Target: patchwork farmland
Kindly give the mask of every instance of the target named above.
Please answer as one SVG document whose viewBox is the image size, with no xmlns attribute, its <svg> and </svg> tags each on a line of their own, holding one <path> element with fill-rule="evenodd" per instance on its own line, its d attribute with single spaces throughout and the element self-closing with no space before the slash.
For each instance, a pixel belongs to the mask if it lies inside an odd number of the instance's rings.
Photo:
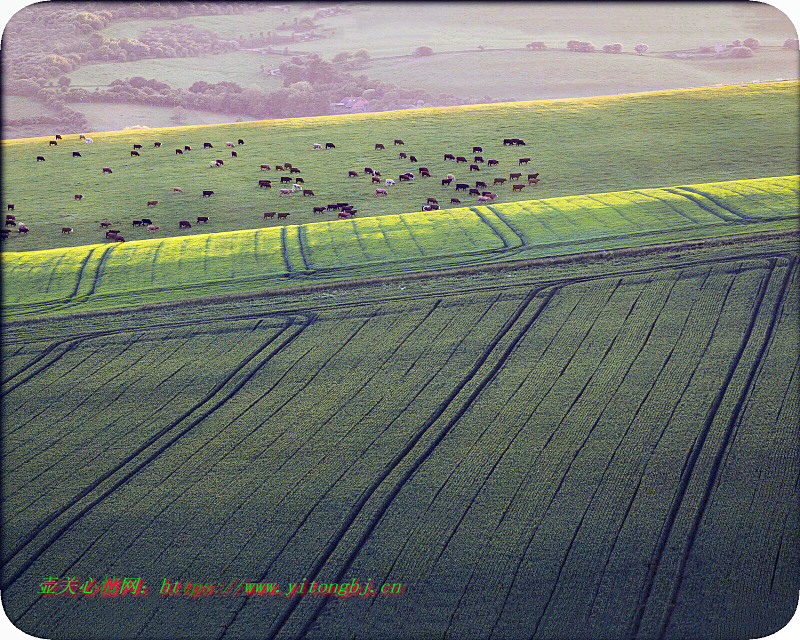
<svg viewBox="0 0 800 640">
<path fill-rule="evenodd" d="M 140 637 L 159 637 L 178 620 L 192 637 L 518 637 L 684 637 L 710 625 L 722 634 L 767 635 L 796 603 L 797 540 L 790 531 L 797 467 L 798 266 L 790 241 L 595 264 L 554 279 L 545 269 L 512 279 L 487 273 L 467 292 L 459 279 L 440 278 L 425 291 L 382 293 L 368 301 L 363 291 L 343 292 L 334 303 L 219 303 L 82 319 L 63 317 L 3 332 L 4 511 L 3 591 L 6 610 L 16 625 L 56 638 L 80 629 L 85 638 L 104 637 L 92 623 L 108 613 L 103 600 L 37 597 L 42 575 L 136 574 L 156 590 L 165 576 L 288 582 L 402 581 L 407 591 L 397 598 L 148 598 L 122 603 L 109 623 Z"/>
</svg>

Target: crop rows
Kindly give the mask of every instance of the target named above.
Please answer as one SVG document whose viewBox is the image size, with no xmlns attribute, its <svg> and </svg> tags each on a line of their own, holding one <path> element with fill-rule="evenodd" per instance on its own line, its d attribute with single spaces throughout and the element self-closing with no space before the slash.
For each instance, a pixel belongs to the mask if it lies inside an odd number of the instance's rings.
<svg viewBox="0 0 800 640">
<path fill-rule="evenodd" d="M 155 638 L 180 625 L 192 637 L 518 637 L 696 637 L 707 625 L 741 635 L 766 635 L 794 607 L 798 556 L 791 523 L 797 520 L 798 311 L 796 259 L 775 255 L 703 263 L 441 296 L 431 295 L 324 306 L 306 312 L 230 314 L 100 334 L 74 320 L 58 320 L 70 350 L 51 350 L 21 385 L 4 385 L 4 604 L 14 623 L 40 635 L 98 637 L 93 622 L 102 611 L 109 630 Z M 272 582 L 371 580 L 406 584 L 403 597 L 371 599 L 144 599 L 109 612 L 105 601 L 37 597 L 42 575 L 141 575 L 152 589 L 168 576 L 214 581 L 234 575 Z M 4 349 L 20 371 L 44 348 L 11 343 Z"/>
<path fill-rule="evenodd" d="M 370 275 L 457 265 L 477 261 L 570 254 L 588 250 L 644 245 L 660 240 L 681 239 L 785 227 L 795 224 L 798 214 L 798 177 L 789 176 L 661 189 L 649 189 L 454 209 L 433 214 L 421 212 L 248 231 L 230 232 L 2 255 L 4 303 L 8 315 L 31 315 L 89 306 L 105 307 L 289 285 L 292 281 L 350 277 L 357 268 L 367 268 Z"/>
</svg>

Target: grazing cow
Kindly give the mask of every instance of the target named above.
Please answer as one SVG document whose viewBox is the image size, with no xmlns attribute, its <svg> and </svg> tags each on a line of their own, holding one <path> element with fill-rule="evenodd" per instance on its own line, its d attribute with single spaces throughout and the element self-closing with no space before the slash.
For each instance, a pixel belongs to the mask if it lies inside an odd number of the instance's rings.
<svg viewBox="0 0 800 640">
<path fill-rule="evenodd" d="M 147 218 L 142 218 L 142 222 L 144 225 L 148 225 L 153 224 L 151 219 Z"/>
<path fill-rule="evenodd" d="M 429 171 L 425 170 L 424 171 L 420 171 L 420 176 L 423 177 L 431 177 Z"/>
<path fill-rule="evenodd" d="M 404 175 L 406 176 L 408 180 L 414 180 L 415 178 L 415 176 L 410 172 L 406 172 Z"/>
<path fill-rule="evenodd" d="M 465 191 L 469 188 L 468 184 L 461 183 L 457 183 L 456 186 L 456 191 Z"/>
<path fill-rule="evenodd" d="M 154 206 L 156 206 L 158 203 L 157 199 L 153 201 L 148 201 L 147 203 L 147 207 Z"/>
<path fill-rule="evenodd" d="M 208 223 L 209 221 L 209 217 L 205 216 L 198 216 L 197 219 L 197 223 Z"/>
<path fill-rule="evenodd" d="M 280 189 L 280 195 L 288 195 L 292 193 L 294 191 L 291 189 Z"/>
<path fill-rule="evenodd" d="M 528 184 L 538 184 L 538 182 L 541 181 L 537 178 L 530 178 L 529 176 L 528 180 Z"/>
<path fill-rule="evenodd" d="M 365 167 L 364 171 L 366 175 L 367 174 L 373 175 L 374 174 L 374 170 L 373 169 L 369 167 Z"/>
<path fill-rule="evenodd" d="M 401 139 L 395 139 L 394 141 L 394 145 L 404 145 L 404 141 Z"/>
<path fill-rule="evenodd" d="M 381 181 L 380 177 L 373 176 L 371 179 L 371 182 L 380 184 L 381 182 Z"/>
<path fill-rule="evenodd" d="M 105 174 L 111 174 L 113 173 L 111 169 L 111 168 L 104 167 L 103 169 L 102 167 L 102 173 Z"/>
<path fill-rule="evenodd" d="M 80 134 L 79 137 L 79 139 L 83 140 L 87 139 L 86 138 L 84 134 Z"/>
<path fill-rule="evenodd" d="M 237 157 L 238 159 L 238 155 L 236 151 L 232 151 L 231 154 L 232 157 Z"/>
<path fill-rule="evenodd" d="M 301 170 L 299 168 L 295 167 L 291 167 L 290 170 L 290 174 L 302 173 L 301 172 Z"/>
<path fill-rule="evenodd" d="M 474 162 L 479 162 L 483 163 L 484 161 L 483 157 L 481 156 L 475 156 L 474 158 Z"/>
<path fill-rule="evenodd" d="M 142 149 L 142 145 L 140 144 L 136 144 L 136 142 L 133 146 L 134 151 L 135 150 L 138 149 Z"/>
<path fill-rule="evenodd" d="M 151 231 L 155 231 L 159 230 L 159 226 L 150 224 L 152 225 L 150 225 L 147 226 L 147 230 L 153 232 Z"/>
<path fill-rule="evenodd" d="M 376 143 L 375 146 L 375 150 L 381 150 L 385 149 L 385 147 L 384 145 L 380 143 Z"/>
<path fill-rule="evenodd" d="M 321 150 L 323 149 L 323 145 L 320 143 L 313 143 L 313 150 Z"/>
<path fill-rule="evenodd" d="M 269 180 L 259 180 L 258 183 L 259 188 L 264 188 L 271 189 L 271 181 Z"/>
<path fill-rule="evenodd" d="M 72 153 L 72 157 L 82 157 L 81 153 L 79 152 L 73 151 Z"/>
<path fill-rule="evenodd" d="M 118 234 L 113 238 L 114 241 L 119 242 L 123 242 L 125 241 L 124 237 Z"/>
<path fill-rule="evenodd" d="M 160 142 L 154 142 L 154 147 L 156 148 L 160 148 L 162 145 L 162 143 Z"/>
<path fill-rule="evenodd" d="M 313 191 L 314 190 L 304 189 L 302 191 L 304 197 L 309 196 L 313 196 L 315 195 Z"/>
<path fill-rule="evenodd" d="M 428 204 L 433 203 L 438 204 L 438 199 L 434 197 L 429 197 L 428 196 L 427 201 Z"/>
<path fill-rule="evenodd" d="M 173 187 L 173 193 L 178 193 L 183 194 L 183 192 L 182 188 L 177 187 Z"/>
<path fill-rule="evenodd" d="M 175 150 L 175 154 L 178 155 L 183 155 L 183 151 L 181 149 L 177 148 Z"/>
<path fill-rule="evenodd" d="M 429 168 L 420 166 L 419 168 L 418 166 L 418 171 L 421 173 L 425 172 L 429 172 Z"/>
<path fill-rule="evenodd" d="M 338 213 L 338 218 L 343 219 L 350 218 L 352 214 L 348 212 L 342 211 Z"/>
<path fill-rule="evenodd" d="M 482 191 L 481 194 L 483 196 L 490 196 L 492 195 L 490 191 Z"/>
<path fill-rule="evenodd" d="M 339 208 L 338 204 L 333 203 L 327 205 L 327 209 L 328 211 L 333 210 L 335 210 Z"/>
<path fill-rule="evenodd" d="M 56 140 L 62 140 L 62 136 L 60 134 L 56 134 L 55 137 Z"/>
<path fill-rule="evenodd" d="M 410 155 L 408 159 L 409 159 L 410 162 L 416 162 L 418 161 L 416 157 L 414 155 Z"/>
<path fill-rule="evenodd" d="M 359 174 L 355 171 L 348 171 L 348 177 L 358 177 Z"/>
<path fill-rule="evenodd" d="M 212 168 L 219 168 L 218 162 L 212 161 L 209 163 L 209 167 Z"/>
<path fill-rule="evenodd" d="M 213 190 L 203 190 L 202 195 L 202 197 L 209 197 L 215 194 Z"/>
<path fill-rule="evenodd" d="M 295 177 L 295 182 L 299 184 L 304 184 L 304 179 L 301 177 L 297 177 L 296 179 Z"/>
<path fill-rule="evenodd" d="M 483 151 L 481 146 L 473 146 L 472 151 L 474 153 L 480 153 Z"/>
<path fill-rule="evenodd" d="M 9 203 L 8 205 L 7 203 L 7 211 L 14 211 L 15 209 L 15 204 L 13 204 Z"/>
<path fill-rule="evenodd" d="M 492 167 L 492 166 L 496 166 L 500 163 L 498 161 L 494 159 L 490 159 L 487 163 L 487 166 Z"/>
<path fill-rule="evenodd" d="M 509 175 L 509 179 L 514 180 L 518 179 L 521 177 L 521 173 L 510 173 Z"/>
<path fill-rule="evenodd" d="M 36 161 L 39 162 L 44 162 L 45 160 L 44 156 L 38 155 L 37 154 Z"/>
<path fill-rule="evenodd" d="M 138 151 L 131 151 L 130 153 L 131 157 L 135 157 L 133 156 L 139 157 L 139 155 L 140 155 Z"/>
<path fill-rule="evenodd" d="M 85 143 L 90 144 L 94 143 L 93 142 L 93 139 L 88 137 L 84 139 Z"/>
<path fill-rule="evenodd" d="M 62 227 L 61 232 L 63 234 L 70 234 L 73 232 L 73 228 L 67 227 Z"/>
<path fill-rule="evenodd" d="M 326 143 L 325 144 L 325 149 L 336 149 L 335 144 L 328 142 Z"/>
<path fill-rule="evenodd" d="M 204 149 L 209 148 L 213 148 L 213 146 L 212 144 L 208 142 L 204 142 L 203 147 Z"/>
<path fill-rule="evenodd" d="M 275 217 L 276 213 L 277 212 L 265 212 L 264 215 L 264 219 L 270 219 Z"/>
<path fill-rule="evenodd" d="M 533 174 L 528 174 L 528 176 L 527 176 L 529 180 L 538 178 L 539 173 L 538 172 Z"/>
<path fill-rule="evenodd" d="M 497 197 L 497 195 L 493 193 L 487 193 L 486 195 L 492 200 L 496 199 Z"/>
<path fill-rule="evenodd" d="M 431 207 L 427 205 L 423 205 L 421 208 L 422 211 L 431 211 Z"/>
<path fill-rule="evenodd" d="M 286 219 L 290 214 L 290 212 L 278 212 L 277 215 L 278 219 Z"/>
<path fill-rule="evenodd" d="M 476 164 L 471 164 L 469 168 L 470 171 L 480 171 L 480 169 L 478 165 Z"/>
<path fill-rule="evenodd" d="M 191 146 L 189 145 L 185 145 L 184 147 L 184 151 L 191 151 Z"/>
<path fill-rule="evenodd" d="M 525 142 L 521 139 L 515 139 L 516 141 L 516 145 L 519 146 L 526 146 Z"/>
<path fill-rule="evenodd" d="M 440 208 L 438 204 L 431 204 L 430 207 L 431 210 L 439 210 Z"/>
<path fill-rule="evenodd" d="M 141 220 L 133 220 L 132 223 L 132 227 L 138 227 L 143 226 L 143 224 Z"/>
<path fill-rule="evenodd" d="M 442 179 L 441 183 L 443 187 L 444 186 L 447 186 L 451 184 L 452 180 L 453 179 L 448 178 L 446 179 Z"/>
<path fill-rule="evenodd" d="M 116 237 L 119 232 L 110 230 L 106 232 L 105 237 L 107 239 L 111 239 L 116 238 Z"/>
<path fill-rule="evenodd" d="M 292 164 L 287 162 L 288 163 L 284 163 L 284 168 L 288 170 L 289 169 L 291 169 L 293 165 Z"/>
<path fill-rule="evenodd" d="M 244 139 L 238 139 L 238 143 L 239 145 L 243 145 L 245 144 L 243 140 Z"/>
<path fill-rule="evenodd" d="M 283 165 L 276 165 L 275 170 L 278 171 L 283 171 L 284 169 Z"/>
<path fill-rule="evenodd" d="M 447 179 L 454 180 L 455 178 L 456 177 L 452 174 L 448 174 L 444 177 Z"/>
<path fill-rule="evenodd" d="M 260 168 L 261 171 L 270 170 L 270 166 L 266 164 L 262 164 L 261 163 Z"/>
<path fill-rule="evenodd" d="M 494 179 L 493 185 L 502 184 L 504 184 L 507 180 L 504 178 L 500 178 L 498 177 Z"/>
<path fill-rule="evenodd" d="M 402 152 L 399 154 L 399 158 L 401 159 L 405 159 L 408 157 L 407 154 L 408 153 Z"/>
<path fill-rule="evenodd" d="M 235 148 L 236 145 L 232 142 L 230 142 L 226 141 L 226 147 Z"/>
<path fill-rule="evenodd" d="M 325 207 L 323 206 L 316 206 L 314 207 L 313 208 L 313 213 L 321 213 L 325 212 Z"/>
<path fill-rule="evenodd" d="M 224 164 L 223 160 L 219 159 L 217 159 L 216 162 L 217 165 L 220 166 L 224 166 Z"/>
<path fill-rule="evenodd" d="M 485 182 L 481 181 L 476 181 L 476 185 L 475 183 L 476 188 L 486 188 L 487 186 L 487 184 Z"/>
<path fill-rule="evenodd" d="M 100 222 L 100 228 L 103 229 L 107 228 L 111 226 L 111 222 L 107 222 L 103 221 L 105 222 Z"/>
<path fill-rule="evenodd" d="M 52 141 L 49 141 L 49 146 L 57 146 L 58 144 L 58 142 L 54 140 L 50 140 Z"/>
<path fill-rule="evenodd" d="M 520 158 L 518 162 L 519 165 L 523 165 L 528 163 L 530 160 L 530 158 Z"/>
<path fill-rule="evenodd" d="M 460 199 L 454 197 L 450 199 L 450 203 L 453 204 L 461 204 L 461 203 Z"/>
<path fill-rule="evenodd" d="M 191 225 L 189 221 L 182 220 L 180 221 L 179 222 L 179 227 L 180 229 L 187 228 L 191 228 L 192 225 Z"/>
<path fill-rule="evenodd" d="M 20 234 L 24 233 L 28 233 L 29 229 L 24 223 L 20 223 L 18 227 L 18 233 Z"/>
<path fill-rule="evenodd" d="M 470 188 L 469 191 L 469 195 L 474 195 L 478 196 L 480 195 L 480 191 L 478 189 L 474 189 Z"/>
<path fill-rule="evenodd" d="M 5 224 L 8 226 L 17 226 L 16 223 L 16 221 L 12 219 L 7 219 Z"/>
<path fill-rule="evenodd" d="M 450 160 L 455 160 L 455 156 L 452 154 L 446 153 L 448 154 L 444 154 L 444 159 L 445 161 Z"/>
<path fill-rule="evenodd" d="M 388 191 L 384 188 L 380 188 L 375 190 L 376 197 L 377 196 L 384 196 L 388 195 Z"/>
<path fill-rule="evenodd" d="M 507 138 L 503 140 L 503 146 L 515 145 L 514 139 L 511 139 Z"/>
<path fill-rule="evenodd" d="M 78 200 L 78 201 L 83 199 L 83 195 L 81 194 L 75 194 L 74 196 L 74 200 Z"/>
<path fill-rule="evenodd" d="M 4 240 L 9 238 L 9 230 L 7 229 L 4 229 L 0 230 L 0 239 L 4 239 Z"/>
<path fill-rule="evenodd" d="M 280 182 L 283 183 L 290 183 L 292 182 L 292 178 L 289 176 L 281 176 L 280 178 Z"/>
<path fill-rule="evenodd" d="M 392 186 L 396 184 L 394 180 L 392 179 L 387 178 L 384 182 L 385 186 Z"/>
<path fill-rule="evenodd" d="M 514 192 L 521 191 L 525 186 L 526 185 L 515 184 L 513 185 L 512 186 L 512 191 Z"/>
<path fill-rule="evenodd" d="M 457 164 L 458 163 L 462 163 L 460 162 L 466 163 L 467 161 L 466 157 L 462 156 L 458 156 L 456 159 Z"/>
</svg>

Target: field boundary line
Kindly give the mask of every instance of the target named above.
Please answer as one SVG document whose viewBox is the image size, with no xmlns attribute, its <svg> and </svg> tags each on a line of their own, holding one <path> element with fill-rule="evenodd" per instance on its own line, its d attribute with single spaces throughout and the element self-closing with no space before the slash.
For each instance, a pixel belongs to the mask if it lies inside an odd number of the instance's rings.
<svg viewBox="0 0 800 640">
<path fill-rule="evenodd" d="M 518 335 L 514 337 L 498 361 L 470 395 L 457 413 L 410 466 L 394 486 L 370 520 L 365 530 L 337 573 L 334 581 L 340 581 L 400 490 L 460 419 L 475 399 L 495 376 L 518 343 L 560 289 L 560 285 L 545 285 L 530 291 L 514 313 L 501 328 L 473 366 L 406 445 L 389 463 L 381 473 L 363 493 L 335 534 L 306 574 L 312 581 L 316 578 L 376 490 L 411 452 L 422 437 L 430 429 L 484 365 L 497 346 L 510 331 L 538 294 L 547 289 L 551 290 Z M 268 632 L 268 640 L 274 640 L 296 608 L 301 599 L 293 599 Z M 300 632 L 300 638 L 306 634 L 325 605 L 324 599 L 315 608 L 313 613 Z"/>
<path fill-rule="evenodd" d="M 503 214 L 502 214 L 493 206 L 489 205 L 485 205 L 488 210 L 490 211 L 514 233 L 520 240 L 522 246 L 530 246 L 530 243 L 524 233 L 510 223 Z"/>
<path fill-rule="evenodd" d="M 498 236 L 503 244 L 504 248 L 509 248 L 512 246 L 508 241 L 499 231 L 492 222 L 487 219 L 479 209 L 476 205 L 475 207 L 469 207 L 479 218 L 482 222 L 488 226 L 496 236 Z"/>
</svg>

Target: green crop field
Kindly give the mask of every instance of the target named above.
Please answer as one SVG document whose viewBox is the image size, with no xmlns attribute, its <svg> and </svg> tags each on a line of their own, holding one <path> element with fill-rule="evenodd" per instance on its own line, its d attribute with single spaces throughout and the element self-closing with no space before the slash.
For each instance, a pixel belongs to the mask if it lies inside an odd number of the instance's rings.
<svg viewBox="0 0 800 640">
<path fill-rule="evenodd" d="M 798 265 L 795 239 L 525 272 L 380 285 L 316 297 L 187 305 L 173 309 L 5 324 L 2 339 L 3 526 L 1 579 L 5 611 L 16 626 L 39 637 L 168 637 L 217 638 L 454 638 L 491 637 L 674 638 L 767 636 L 787 622 L 797 604 L 798 350 Z M 42 597 L 40 584 L 48 577 L 140 576 L 151 591 L 145 598 Z M 157 594 L 164 581 L 212 583 L 218 596 L 231 581 L 278 582 L 281 596 L 163 597 Z M 290 582 L 403 584 L 399 597 L 287 597 Z"/>
<path fill-rule="evenodd" d="M 698 238 L 796 228 L 800 217 L 800 177 L 781 177 L 565 197 L 505 204 L 266 228 L 258 230 L 217 233 L 2 254 L 3 312 L 9 317 L 113 307 L 305 284 L 524 258 L 541 257 Z"/>
<path fill-rule="evenodd" d="M 417 211 L 433 196 L 447 209 L 453 196 L 468 206 L 478 205 L 477 197 L 455 191 L 455 184 L 482 181 L 498 196 L 494 204 L 541 198 L 795 174 L 800 158 L 795 140 L 799 122 L 797 108 L 799 82 L 787 82 L 748 86 L 694 89 L 605 97 L 399 111 L 370 114 L 241 123 L 208 127 L 185 127 L 92 134 L 94 144 L 86 144 L 75 135 L 66 136 L 58 146 L 50 147 L 47 138 L 3 141 L 2 202 L 15 204 L 16 217 L 30 228 L 30 233 L 5 244 L 3 249 L 17 251 L 92 244 L 103 240 L 97 224 L 107 219 L 130 240 L 256 228 L 282 224 L 263 220 L 264 211 L 290 212 L 289 224 L 335 219 L 336 213 L 313 214 L 312 207 L 345 201 L 355 206 L 359 217 Z M 289 162 L 315 196 L 279 195 L 279 177 L 291 177 L 274 167 Z M 367 166 L 398 182 L 386 197 L 378 197 L 365 170 Z M 197 216 L 210 216 L 210 224 L 179 230 L 179 220 L 195 222 Z M 133 220 L 149 217 L 160 229 L 154 233 L 132 225 Z M 510 173 L 521 173 L 522 191 L 512 192 Z M 314 151 L 316 142 L 334 142 L 336 150 Z M 524 147 L 502 145 L 509 136 L 526 140 Z M 236 146 L 236 159 L 224 143 L 242 138 L 246 144 Z M 477 154 L 485 159 L 477 172 L 467 169 Z M 399 175 L 410 170 L 418 176 L 412 182 L 399 182 Z M 467 164 L 444 159 L 445 152 L 465 157 Z M 527 185 L 527 174 L 540 173 L 540 184 Z M 139 157 L 130 157 L 133 143 L 143 144 Z M 456 180 L 444 188 L 440 180 L 452 172 Z M 272 179 L 272 189 L 258 188 L 260 179 Z M 193 150 L 177 157 L 174 149 L 187 145 Z M 419 166 L 430 169 L 431 179 L 418 175 Z M 416 156 L 418 162 L 398 158 L 401 152 Z M 202 190 L 214 190 L 214 197 L 201 198 Z M 216 158 L 224 161 L 223 167 L 209 167 Z M 65 226 L 75 229 L 69 236 L 59 231 Z M 404 139 L 405 146 L 392 146 L 395 138 Z M 493 185 L 496 178 L 506 178 L 506 184 Z M 387 146 L 383 151 L 373 149 L 376 142 Z M 358 178 L 347 178 L 350 170 L 358 171 Z M 527 165 L 518 165 L 523 156 L 531 159 Z M 203 150 L 203 142 L 213 143 L 213 149 Z M 111 175 L 101 173 L 104 166 L 113 170 Z M 480 146 L 483 152 L 472 154 L 473 146 Z M 489 168 L 491 158 L 500 163 Z"/>
</svg>

